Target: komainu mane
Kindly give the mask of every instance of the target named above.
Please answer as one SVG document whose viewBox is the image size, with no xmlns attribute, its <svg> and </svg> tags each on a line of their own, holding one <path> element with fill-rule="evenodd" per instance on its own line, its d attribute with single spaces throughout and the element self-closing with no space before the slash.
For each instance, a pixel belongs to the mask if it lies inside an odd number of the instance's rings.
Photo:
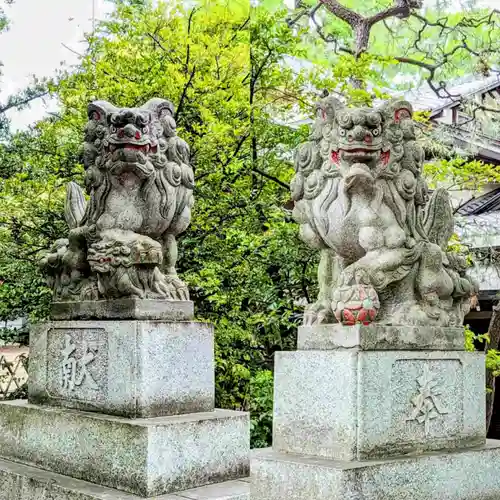
<svg viewBox="0 0 500 500">
<path fill-rule="evenodd" d="M 190 156 L 188 145 L 176 135 L 173 104 L 163 99 L 152 99 L 141 107 L 120 109 L 105 101 L 92 102 L 88 108 L 89 120 L 85 128 L 84 163 L 86 171 L 85 184 L 90 199 L 87 204 L 80 186 L 74 183 L 68 184 L 65 214 L 70 230 L 68 239 L 57 240 L 49 253 L 43 257 L 41 264 L 54 291 L 54 301 L 92 300 L 127 297 L 185 300 L 189 299 L 188 289 L 176 274 L 177 247 L 176 238 L 190 223 L 194 181 L 193 171 L 189 164 Z"/>
<path fill-rule="evenodd" d="M 301 146 L 296 157 L 296 174 L 291 184 L 292 196 L 295 202 L 294 216 L 300 225 L 300 237 L 312 247 L 321 250 L 319 276 L 320 290 L 318 300 L 306 309 L 304 324 L 338 321 L 345 324 L 377 322 L 381 324 L 455 326 L 461 325 L 470 303 L 470 297 L 476 293 L 476 285 L 465 275 L 466 261 L 458 255 L 447 252 L 448 242 L 454 231 L 453 215 L 447 191 L 437 189 L 429 200 L 427 185 L 422 177 L 423 151 L 416 140 L 412 107 L 407 101 L 391 101 L 378 108 L 349 108 L 331 96 L 319 102 L 317 118 L 309 141 Z"/>
</svg>

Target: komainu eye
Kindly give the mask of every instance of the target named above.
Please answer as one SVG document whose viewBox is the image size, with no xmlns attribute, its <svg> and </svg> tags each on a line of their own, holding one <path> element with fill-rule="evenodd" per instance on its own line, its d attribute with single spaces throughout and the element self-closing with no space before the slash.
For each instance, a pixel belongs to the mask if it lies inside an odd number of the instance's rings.
<svg viewBox="0 0 500 500">
<path fill-rule="evenodd" d="M 111 126 L 110 128 L 110 132 L 113 133 L 117 132 L 115 131 L 117 130 L 115 126 Z"/>
<path fill-rule="evenodd" d="M 148 133 L 148 127 L 144 127 L 143 126 L 142 131 L 144 134 Z"/>
<path fill-rule="evenodd" d="M 346 130 L 342 128 L 340 128 L 339 131 L 339 135 L 343 137 L 345 137 L 346 133 Z"/>
<path fill-rule="evenodd" d="M 372 131 L 373 136 L 378 136 L 380 133 L 380 129 L 378 128 L 374 129 Z"/>
</svg>

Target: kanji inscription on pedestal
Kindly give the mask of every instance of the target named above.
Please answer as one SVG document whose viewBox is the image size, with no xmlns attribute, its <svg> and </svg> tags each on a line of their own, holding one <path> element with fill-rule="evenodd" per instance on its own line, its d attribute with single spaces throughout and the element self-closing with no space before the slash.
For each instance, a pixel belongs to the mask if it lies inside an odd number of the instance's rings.
<svg viewBox="0 0 500 500">
<path fill-rule="evenodd" d="M 95 360 L 95 355 L 99 349 L 99 345 L 94 342 L 83 341 L 83 355 L 79 360 L 75 356 L 76 346 L 71 336 L 66 333 L 64 347 L 61 352 L 62 357 L 61 376 L 61 384 L 63 389 L 75 390 L 75 387 L 80 387 L 85 380 L 92 390 L 98 390 L 99 388 L 87 367 Z"/>
<path fill-rule="evenodd" d="M 414 408 L 411 414 L 406 421 L 416 421 L 420 424 L 424 425 L 425 434 L 428 435 L 431 421 L 439 416 L 448 414 L 450 412 L 442 405 L 440 398 L 441 392 L 438 386 L 438 382 L 435 378 L 435 374 L 430 371 L 429 367 L 426 363 L 423 367 L 422 375 L 417 378 L 417 382 L 419 386 L 419 392 L 411 400 Z"/>
<path fill-rule="evenodd" d="M 400 441 L 417 442 L 422 439 L 445 439 L 449 436 L 458 435 L 464 431 L 465 420 L 464 411 L 464 384 L 463 365 L 460 359 L 430 359 L 406 358 L 402 357 L 395 362 L 392 369 L 391 384 L 392 388 L 390 401 L 391 415 L 391 430 Z"/>
<path fill-rule="evenodd" d="M 56 397 L 70 398 L 75 400 L 97 402 L 103 399 L 107 390 L 107 375 L 108 359 L 107 336 L 103 330 L 98 328 L 83 329 L 75 328 L 55 328 L 50 330 L 47 340 L 48 348 L 47 378 L 48 386 L 51 397 Z"/>
</svg>

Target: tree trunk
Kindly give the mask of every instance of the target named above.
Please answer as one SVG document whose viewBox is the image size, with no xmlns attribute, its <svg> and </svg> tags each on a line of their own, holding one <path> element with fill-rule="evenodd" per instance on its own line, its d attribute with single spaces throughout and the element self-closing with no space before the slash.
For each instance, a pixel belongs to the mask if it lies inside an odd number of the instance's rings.
<svg viewBox="0 0 500 500">
<path fill-rule="evenodd" d="M 371 27 L 364 21 L 358 23 L 354 28 L 355 36 L 355 43 L 354 54 L 357 60 L 368 48 Z M 352 78 L 351 83 L 353 87 L 359 89 L 363 88 L 363 84 L 362 80 L 356 78 Z"/>
<path fill-rule="evenodd" d="M 485 345 L 485 349 L 486 353 L 489 348 L 498 349 L 500 341 L 500 305 L 498 302 L 493 308 L 493 314 L 488 329 L 488 334 L 490 338 L 490 343 Z M 488 392 L 486 398 L 486 428 L 488 432 L 490 426 L 493 412 L 495 393 L 495 377 L 490 369 L 488 370 L 486 376 L 486 387 L 490 388 L 492 392 Z"/>
<path fill-rule="evenodd" d="M 371 27 L 366 21 L 361 21 L 355 28 L 355 54 L 357 58 L 364 52 L 368 49 Z"/>
</svg>

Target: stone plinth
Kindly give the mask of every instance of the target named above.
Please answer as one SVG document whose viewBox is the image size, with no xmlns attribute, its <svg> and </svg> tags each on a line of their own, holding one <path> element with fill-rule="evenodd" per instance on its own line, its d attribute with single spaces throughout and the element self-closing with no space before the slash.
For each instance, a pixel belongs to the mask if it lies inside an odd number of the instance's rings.
<svg viewBox="0 0 500 500">
<path fill-rule="evenodd" d="M 0 500 L 142 500 L 142 497 L 75 479 L 55 473 L 8 461 L 0 460 Z M 155 500 L 249 500 L 249 483 L 241 480 L 233 480 L 214 485 L 206 486 L 165 495 L 155 496 Z"/>
<path fill-rule="evenodd" d="M 353 349 L 345 350 L 278 352 L 275 357 L 275 377 L 273 450 L 348 461 L 386 457 L 426 451 L 459 448 L 484 444 L 486 438 L 484 393 L 485 387 L 484 354 L 455 351 L 365 351 Z"/>
<path fill-rule="evenodd" d="M 382 327 L 378 325 L 346 327 L 335 324 L 299 329 L 299 351 L 276 353 L 273 435 L 273 449 L 259 451 L 252 457 L 251 500 L 494 500 L 500 498 L 500 479 L 496 472 L 500 464 L 500 441 L 485 441 L 485 374 L 483 353 L 468 353 L 463 350 L 463 332 L 459 329 L 435 329 Z M 417 348 L 419 343 L 427 348 Z"/>
<path fill-rule="evenodd" d="M 464 337 L 462 328 L 446 328 L 442 327 L 367 325 L 359 324 L 347 327 L 340 324 L 326 324 L 315 326 L 302 326 L 298 328 L 297 350 L 322 350 L 345 349 L 376 350 L 464 350 Z"/>
<path fill-rule="evenodd" d="M 213 328 L 205 323 L 182 322 L 117 320 L 95 321 L 59 321 L 44 323 L 33 327 L 30 334 L 29 399 L 31 403 L 52 405 L 129 417 L 148 417 L 210 411 L 214 409 L 214 357 Z"/>
<path fill-rule="evenodd" d="M 51 318 L 55 320 L 90 320 L 94 319 L 117 320 L 130 320 L 134 319 L 141 320 L 188 321 L 194 319 L 194 306 L 192 301 L 160 300 L 129 298 L 120 298 L 122 299 L 70 302 L 56 302 L 52 304 Z"/>
<path fill-rule="evenodd" d="M 425 454 L 413 457 L 362 462 L 344 462 L 287 454 L 282 454 L 268 450 L 260 452 L 252 456 L 251 500 L 439 500 L 495 500 L 500 498 L 500 478 L 498 471 L 500 464 L 500 441 L 488 441 L 485 446 L 458 452 Z"/>
<path fill-rule="evenodd" d="M 247 413 L 222 410 L 205 413 L 144 419 L 130 419 L 72 410 L 38 406 L 19 401 L 0 403 L 0 458 L 10 460 L 145 497 L 166 494 L 215 483 L 246 477 L 249 472 L 249 418 Z"/>
</svg>

